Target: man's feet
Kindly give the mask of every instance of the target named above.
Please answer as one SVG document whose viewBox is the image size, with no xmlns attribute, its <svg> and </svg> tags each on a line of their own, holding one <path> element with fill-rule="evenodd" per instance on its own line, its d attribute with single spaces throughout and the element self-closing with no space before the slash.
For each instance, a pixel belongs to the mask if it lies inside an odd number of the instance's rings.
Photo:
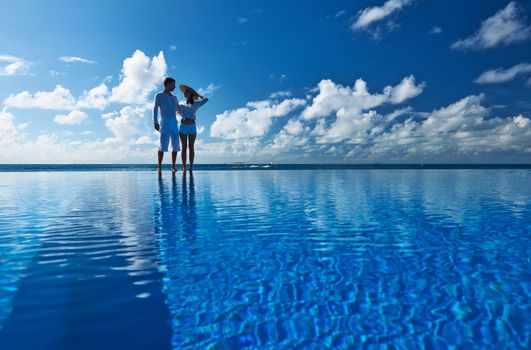
<svg viewBox="0 0 531 350">
<path fill-rule="evenodd" d="M 159 177 L 162 176 L 162 170 L 160 166 L 159 168 L 158 166 L 157 171 Z"/>
<path fill-rule="evenodd" d="M 172 176 L 175 176 L 177 170 L 176 167 L 172 167 L 171 172 L 172 170 Z"/>
<path fill-rule="evenodd" d="M 192 166 L 190 166 L 189 171 L 190 174 L 193 174 L 193 171 Z"/>
</svg>

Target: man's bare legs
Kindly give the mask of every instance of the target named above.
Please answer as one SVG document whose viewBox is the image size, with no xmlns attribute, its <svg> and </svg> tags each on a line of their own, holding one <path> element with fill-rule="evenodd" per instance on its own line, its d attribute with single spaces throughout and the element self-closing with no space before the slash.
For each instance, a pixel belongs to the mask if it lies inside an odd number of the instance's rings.
<svg viewBox="0 0 531 350">
<path fill-rule="evenodd" d="M 164 155 L 164 152 L 160 151 L 158 151 L 158 164 L 157 171 L 159 176 L 163 175 L 162 174 L 162 163 Z M 175 175 L 176 169 L 176 165 L 177 151 L 172 151 L 172 174 Z"/>
<path fill-rule="evenodd" d="M 159 150 L 158 153 L 158 166 L 157 171 L 159 176 L 163 175 L 162 174 L 162 162 L 164 154 L 165 153 Z"/>
<path fill-rule="evenodd" d="M 186 159 L 188 142 L 187 141 L 187 134 L 179 134 L 179 135 L 181 142 L 181 157 L 183 169 L 183 176 L 186 172 Z"/>
<path fill-rule="evenodd" d="M 174 176 L 176 172 L 176 165 L 177 151 L 172 151 L 172 175 Z"/>
<path fill-rule="evenodd" d="M 193 171 L 193 164 L 195 156 L 194 144 L 196 139 L 196 135 L 189 134 L 189 143 L 190 151 L 189 156 L 190 164 L 190 168 L 189 170 L 191 174 Z"/>
</svg>

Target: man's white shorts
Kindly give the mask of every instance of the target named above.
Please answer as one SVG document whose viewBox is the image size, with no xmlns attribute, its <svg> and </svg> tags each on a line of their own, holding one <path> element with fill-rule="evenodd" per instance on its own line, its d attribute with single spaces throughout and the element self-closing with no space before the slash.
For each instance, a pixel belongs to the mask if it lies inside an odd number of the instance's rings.
<svg viewBox="0 0 531 350">
<path fill-rule="evenodd" d="M 179 131 L 177 123 L 168 123 L 161 126 L 160 130 L 159 147 L 159 151 L 167 152 L 170 140 L 171 140 L 172 150 L 174 152 L 180 151 L 179 140 Z"/>
</svg>

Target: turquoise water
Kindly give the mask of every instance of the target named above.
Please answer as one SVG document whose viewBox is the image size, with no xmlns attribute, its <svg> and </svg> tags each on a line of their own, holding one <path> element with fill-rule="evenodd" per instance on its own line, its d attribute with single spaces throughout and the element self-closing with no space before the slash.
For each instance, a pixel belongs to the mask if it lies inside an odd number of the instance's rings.
<svg viewBox="0 0 531 350">
<path fill-rule="evenodd" d="M 263 171 L 197 171 L 193 178 L 178 176 L 173 180 L 167 171 L 161 181 L 150 171 L 74 172 L 0 172 L 0 349 L 241 349 L 358 349 L 525 349 L 530 347 L 531 171 L 526 169 L 380 170 L 275 170 Z"/>
</svg>

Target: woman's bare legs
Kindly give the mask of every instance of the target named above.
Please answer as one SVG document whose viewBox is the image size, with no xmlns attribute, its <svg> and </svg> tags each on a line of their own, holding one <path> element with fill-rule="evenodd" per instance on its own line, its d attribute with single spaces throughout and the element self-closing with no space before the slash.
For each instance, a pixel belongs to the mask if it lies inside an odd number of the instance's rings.
<svg viewBox="0 0 531 350">
<path fill-rule="evenodd" d="M 195 145 L 196 135 L 194 134 L 190 134 L 188 140 L 189 138 L 189 143 L 190 151 L 189 156 L 190 164 L 190 168 L 189 170 L 191 174 L 193 171 L 193 165 L 195 156 L 194 143 Z"/>
<path fill-rule="evenodd" d="M 187 173 L 186 172 L 186 159 L 188 142 L 187 141 L 187 134 L 179 134 L 179 135 L 181 142 L 181 155 L 183 170 L 183 174 Z"/>
</svg>

